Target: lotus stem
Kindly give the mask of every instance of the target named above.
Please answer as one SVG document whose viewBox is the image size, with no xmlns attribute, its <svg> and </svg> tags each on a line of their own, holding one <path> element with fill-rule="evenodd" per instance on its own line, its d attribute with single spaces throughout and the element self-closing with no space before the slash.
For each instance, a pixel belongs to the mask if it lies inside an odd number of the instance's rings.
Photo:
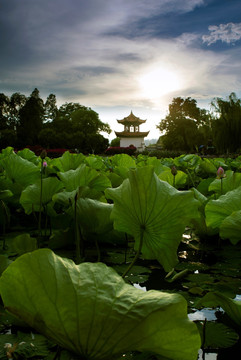
<svg viewBox="0 0 241 360">
<path fill-rule="evenodd" d="M 42 200 L 43 184 L 43 158 L 41 162 L 40 180 L 40 207 L 39 211 L 38 228 L 38 233 L 37 244 L 39 248 L 40 246 L 40 238 L 42 235 L 41 221 L 42 205 Z"/>
<path fill-rule="evenodd" d="M 84 256 L 84 243 L 79 226 L 77 220 L 77 205 L 78 193 L 77 191 L 74 201 L 75 201 L 74 208 L 74 221 L 75 233 L 76 251 L 76 262 L 77 264 L 81 263 L 81 260 Z"/>
<path fill-rule="evenodd" d="M 221 196 L 223 193 L 223 178 L 219 179 L 221 180 Z"/>
<path fill-rule="evenodd" d="M 175 189 L 175 176 L 177 175 L 173 175 L 173 186 Z"/>
<path fill-rule="evenodd" d="M 143 243 L 144 231 L 145 230 L 144 227 L 141 227 L 141 233 L 139 247 L 135 256 L 133 260 L 130 264 L 126 270 L 122 275 L 122 278 L 124 278 L 134 265 L 137 260 L 139 257 L 142 247 Z"/>
<path fill-rule="evenodd" d="M 187 171 L 190 181 L 191 179 L 192 186 L 195 187 L 195 183 L 194 182 L 191 174 L 189 170 L 187 169 L 185 170 Z"/>
</svg>

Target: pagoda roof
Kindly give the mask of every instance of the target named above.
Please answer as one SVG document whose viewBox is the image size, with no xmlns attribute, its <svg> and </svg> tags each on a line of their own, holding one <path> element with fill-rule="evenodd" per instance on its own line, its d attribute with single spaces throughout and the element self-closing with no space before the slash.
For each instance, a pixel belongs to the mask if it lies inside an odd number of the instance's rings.
<svg viewBox="0 0 241 360">
<path fill-rule="evenodd" d="M 149 133 L 149 131 L 145 132 L 126 132 L 128 131 L 119 132 L 115 131 L 116 136 L 121 138 L 122 137 L 129 138 L 142 137 L 146 137 Z"/>
<path fill-rule="evenodd" d="M 117 120 L 117 122 L 125 125 L 126 124 L 138 125 L 146 122 L 146 120 L 143 120 L 138 117 L 135 116 L 132 111 L 131 111 L 130 115 L 120 120 Z"/>
</svg>

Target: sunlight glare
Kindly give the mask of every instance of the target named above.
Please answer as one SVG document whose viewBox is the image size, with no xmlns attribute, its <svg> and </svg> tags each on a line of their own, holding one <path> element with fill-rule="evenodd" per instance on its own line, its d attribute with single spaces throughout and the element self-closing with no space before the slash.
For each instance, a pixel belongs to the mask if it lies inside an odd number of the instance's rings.
<svg viewBox="0 0 241 360">
<path fill-rule="evenodd" d="M 155 99 L 159 97 L 169 93 L 177 90 L 181 88 L 181 82 L 179 76 L 175 72 L 163 67 L 157 67 L 146 73 L 139 78 L 139 83 L 141 88 L 142 94 L 150 99 Z"/>
</svg>

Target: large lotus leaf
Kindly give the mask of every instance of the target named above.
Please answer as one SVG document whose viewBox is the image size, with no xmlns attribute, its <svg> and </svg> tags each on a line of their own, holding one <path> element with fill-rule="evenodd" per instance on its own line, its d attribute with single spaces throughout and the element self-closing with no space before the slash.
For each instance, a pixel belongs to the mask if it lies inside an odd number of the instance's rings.
<svg viewBox="0 0 241 360">
<path fill-rule="evenodd" d="M 80 167 L 74 170 L 70 170 L 65 172 L 61 172 L 60 171 L 59 176 L 64 185 L 66 189 L 65 190 L 70 192 L 77 189 L 82 186 L 89 186 L 90 188 L 94 188 L 95 190 L 102 191 L 111 186 L 111 182 L 110 181 L 105 175 L 98 172 L 94 169 L 92 169 L 84 164 L 83 163 Z"/>
<path fill-rule="evenodd" d="M 108 174 L 107 172 L 107 176 L 110 180 L 113 188 L 115 188 L 121 185 L 123 181 L 123 177 L 122 177 L 119 175 L 113 172 L 109 172 Z"/>
<path fill-rule="evenodd" d="M 17 183 L 23 187 L 25 187 L 30 184 L 32 184 L 37 181 L 36 180 L 40 178 L 40 171 L 38 167 L 31 162 L 15 154 L 12 154 L 2 160 L 1 159 L 1 164 L 5 170 L 6 174 L 11 181 L 13 183 Z"/>
<path fill-rule="evenodd" d="M 29 214 L 32 212 L 33 206 L 35 210 L 39 210 L 40 204 L 41 184 L 39 180 L 38 182 L 32 185 L 30 185 L 24 190 L 23 191 L 20 198 L 20 203 L 23 207 L 24 208 L 26 213 Z M 47 204 L 51 201 L 54 194 L 57 193 L 63 189 L 63 184 L 56 178 L 46 178 L 42 180 L 42 205 L 46 205 Z"/>
<path fill-rule="evenodd" d="M 123 184 L 119 187 L 115 189 L 106 189 L 106 196 L 114 201 L 114 204 L 112 216 L 114 221 L 114 228 L 119 231 L 128 233 L 134 236 L 135 240 L 135 251 L 139 248 L 140 243 L 143 233 L 143 243 L 141 251 L 145 258 L 150 259 L 157 259 L 162 265 L 166 271 L 170 271 L 177 263 L 177 257 L 176 252 L 186 225 L 189 224 L 192 218 L 199 217 L 198 210 L 198 201 L 195 200 L 192 191 L 178 191 L 166 182 L 160 180 L 154 173 L 153 167 L 146 166 L 129 172 L 129 179 L 124 180 Z"/>
<path fill-rule="evenodd" d="M 241 210 L 233 212 L 230 216 L 229 216 L 224 219 L 220 227 L 220 237 L 224 239 L 228 239 L 230 240 L 232 244 L 236 245 L 241 239 Z"/>
<path fill-rule="evenodd" d="M 82 228 L 87 232 L 93 233 L 100 234 L 113 230 L 113 222 L 110 218 L 111 213 L 113 208 L 113 204 L 103 203 L 99 201 L 86 198 L 81 198 L 76 201 L 77 218 Z"/>
<path fill-rule="evenodd" d="M 200 337 L 196 325 L 187 318 L 187 302 L 181 295 L 164 293 L 153 290 L 145 292 L 128 284 L 111 268 L 102 263 L 83 263 L 77 266 L 71 260 L 58 257 L 50 249 L 41 249 L 21 256 L 13 262 L 4 272 L 0 280 L 0 292 L 6 309 L 61 346 L 79 354 L 80 358 L 95 360 L 109 360 L 122 353 L 130 350 L 147 351 L 152 351 L 168 359 L 177 360 L 195 360 L 200 346 Z"/>
<path fill-rule="evenodd" d="M 10 248 L 12 252 L 16 252 L 19 255 L 21 255 L 27 252 L 30 252 L 37 249 L 37 241 L 36 239 L 31 237 L 30 234 L 24 233 L 25 234 L 21 234 L 15 237 L 10 244 Z"/>
<path fill-rule="evenodd" d="M 85 161 L 88 165 L 89 166 L 92 168 L 96 169 L 97 170 L 105 170 L 105 166 L 104 162 L 102 158 L 94 155 L 90 155 L 86 157 L 85 156 Z"/>
<path fill-rule="evenodd" d="M 222 179 L 215 179 L 210 185 L 208 190 L 211 191 L 212 191 L 218 194 L 225 194 L 229 191 L 231 191 L 241 186 L 241 173 L 234 173 L 233 171 L 229 170 L 226 173 L 226 177 L 225 177 L 221 180 Z M 222 185 L 221 186 L 221 182 L 222 180 Z"/>
<path fill-rule="evenodd" d="M 158 175 L 162 172 L 166 170 L 167 170 L 171 169 L 169 167 L 162 164 L 160 160 L 155 157 L 148 157 L 146 161 L 146 165 L 152 165 L 154 168 L 154 172 Z"/>
<path fill-rule="evenodd" d="M 60 171 L 64 172 L 72 169 L 73 170 L 78 168 L 85 160 L 85 156 L 82 154 L 73 154 L 68 151 L 67 151 L 60 157 L 52 160 L 51 165 L 56 166 Z"/>
<path fill-rule="evenodd" d="M 241 210 L 241 204 L 240 200 L 241 194 L 241 187 L 238 188 L 232 191 L 230 191 L 224 195 L 220 196 L 219 199 L 215 200 L 210 200 L 207 204 L 205 208 L 206 220 L 207 226 L 211 228 L 217 232 L 218 233 L 223 220 L 228 216 L 232 214 L 233 212 Z"/>
<path fill-rule="evenodd" d="M 232 346 L 238 341 L 239 337 L 237 333 L 232 329 L 224 324 L 210 321 L 206 321 L 204 326 L 200 321 L 196 323 L 199 329 L 202 340 L 204 340 L 204 344 L 202 344 L 202 348 L 208 349 L 227 348 L 231 347 Z M 205 334 L 202 333 L 205 332 Z"/>
<path fill-rule="evenodd" d="M 221 307 L 234 322 L 240 327 L 241 327 L 241 301 L 234 300 L 226 296 L 219 292 L 208 292 L 197 304 L 197 306 L 213 307 L 217 307 L 217 306 Z"/>
<path fill-rule="evenodd" d="M 22 149 L 24 150 L 19 150 L 17 153 L 17 155 L 37 165 L 40 161 L 39 157 L 36 156 L 34 152 L 27 148 Z"/>
<path fill-rule="evenodd" d="M 178 170 L 176 175 L 175 176 L 175 180 L 170 168 L 167 170 L 162 172 L 158 175 L 159 179 L 160 179 L 167 182 L 171 185 L 174 186 L 174 184 L 176 188 L 183 187 L 187 182 L 188 175 L 183 172 L 179 170 Z"/>
<path fill-rule="evenodd" d="M 196 168 L 196 171 L 200 177 L 201 176 L 206 177 L 212 174 L 212 175 L 216 175 L 217 171 L 217 169 L 215 165 L 213 163 L 211 159 L 203 158 L 201 162 L 200 162 Z"/>
<path fill-rule="evenodd" d="M 134 159 L 130 156 L 126 154 L 115 154 L 111 159 L 113 165 L 115 166 L 124 167 L 129 169 L 130 168 L 134 168 L 136 167 L 136 163 Z"/>
</svg>

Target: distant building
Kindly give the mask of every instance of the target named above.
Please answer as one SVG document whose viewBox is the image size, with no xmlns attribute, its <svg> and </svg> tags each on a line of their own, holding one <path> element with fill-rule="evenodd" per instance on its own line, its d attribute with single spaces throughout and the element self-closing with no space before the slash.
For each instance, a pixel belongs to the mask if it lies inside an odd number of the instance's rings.
<svg viewBox="0 0 241 360">
<path fill-rule="evenodd" d="M 126 117 L 121 120 L 117 120 L 117 122 L 123 125 L 124 125 L 124 131 L 120 132 L 115 131 L 116 136 L 120 138 L 120 147 L 128 147 L 131 145 L 135 146 L 139 152 L 143 151 L 145 148 L 145 144 L 144 139 L 149 133 L 149 131 L 145 132 L 141 132 L 139 131 L 140 125 L 146 122 L 146 120 L 142 120 L 134 115 L 131 110 L 130 115 Z"/>
</svg>

